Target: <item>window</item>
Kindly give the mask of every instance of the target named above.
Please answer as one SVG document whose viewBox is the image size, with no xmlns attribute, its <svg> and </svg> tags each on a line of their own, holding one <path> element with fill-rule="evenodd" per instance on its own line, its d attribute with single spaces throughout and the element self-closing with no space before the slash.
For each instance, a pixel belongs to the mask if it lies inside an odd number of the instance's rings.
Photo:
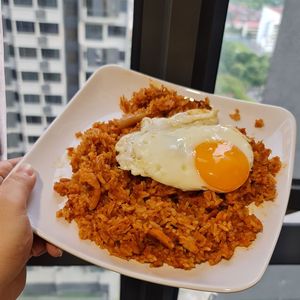
<svg viewBox="0 0 300 300">
<path fill-rule="evenodd" d="M 15 53 L 14 51 L 14 47 L 11 45 L 8 46 L 9 55 L 10 57 L 14 57 Z"/>
<path fill-rule="evenodd" d="M 4 32 L 11 32 L 12 30 L 12 24 L 10 19 L 3 19 L 4 27 Z"/>
<path fill-rule="evenodd" d="M 46 116 L 46 120 L 47 124 L 48 124 L 52 123 L 55 119 L 55 117 L 50 116 Z"/>
<path fill-rule="evenodd" d="M 59 59 L 60 57 L 60 53 L 58 49 L 41 49 L 42 57 L 46 59 Z"/>
<path fill-rule="evenodd" d="M 126 34 L 126 27 L 118 26 L 108 26 L 108 34 L 109 36 L 118 37 L 124 37 Z"/>
<path fill-rule="evenodd" d="M 28 48 L 23 47 L 19 48 L 19 53 L 20 57 L 25 58 L 36 58 L 37 56 L 37 52 L 35 48 Z"/>
<path fill-rule="evenodd" d="M 6 90 L 5 95 L 6 93 L 6 103 L 7 107 L 13 107 L 15 103 L 19 101 L 19 96 L 17 92 Z"/>
<path fill-rule="evenodd" d="M 39 25 L 40 29 L 40 32 L 44 34 L 58 34 L 59 30 L 58 24 L 52 23 L 40 23 Z"/>
<path fill-rule="evenodd" d="M 35 32 L 35 27 L 33 22 L 21 21 L 16 21 L 16 23 L 17 31 L 23 33 L 31 33 Z"/>
<path fill-rule="evenodd" d="M 28 6 L 32 6 L 32 0 L 14 0 L 14 4 L 17 5 Z"/>
<path fill-rule="evenodd" d="M 7 127 L 10 128 L 14 129 L 21 120 L 21 118 L 20 113 L 11 112 L 7 112 Z"/>
<path fill-rule="evenodd" d="M 125 51 L 119 51 L 119 60 L 121 61 L 125 61 Z"/>
<path fill-rule="evenodd" d="M 17 158 L 22 157 L 26 154 L 23 152 L 16 152 L 12 151 L 8 154 L 8 158 Z"/>
<path fill-rule="evenodd" d="M 24 102 L 30 104 L 28 103 L 35 104 L 41 103 L 40 102 L 40 95 L 32 94 L 24 94 Z"/>
<path fill-rule="evenodd" d="M 26 123 L 29 124 L 41 124 L 42 122 L 42 117 L 40 116 L 34 116 L 28 115 L 30 116 L 26 116 Z"/>
<path fill-rule="evenodd" d="M 120 3 L 119 1 L 105 0 L 86 0 L 87 15 L 90 16 L 111 17 L 117 17 L 119 13 L 120 9 Z"/>
<path fill-rule="evenodd" d="M 57 7 L 57 0 L 38 0 L 38 5 L 41 7 L 49 8 L 53 8 Z"/>
<path fill-rule="evenodd" d="M 131 37 L 112 41 L 106 40 L 107 34 L 107 24 L 120 24 L 131 27 L 130 21 L 133 16 L 132 6 L 128 5 L 126 12 L 121 12 L 121 5 L 120 0 L 70 0 L 66 1 L 50 0 L 2 0 L 2 10 L 3 28 L 8 27 L 5 33 L 5 66 L 10 81 L 5 82 L 8 131 L 14 135 L 8 134 L 8 158 L 22 156 L 29 151 L 45 128 L 53 122 L 56 116 L 62 112 L 67 101 L 78 91 L 85 80 L 94 70 L 98 66 L 106 64 L 108 55 L 115 63 L 119 63 L 119 50 L 126 50 L 126 61 L 129 65 Z M 21 295 L 19 299 L 52 297 L 57 298 L 75 296 L 70 294 L 70 284 L 67 280 L 62 282 L 56 278 L 62 273 L 62 267 L 45 267 L 41 261 L 42 266 L 31 268 L 27 281 L 25 293 Z M 78 291 L 76 282 L 89 270 L 92 277 L 96 274 L 99 282 L 78 285 L 85 293 L 77 296 L 86 299 L 119 299 L 119 287 L 120 275 L 100 268 L 82 267 L 74 268 L 65 274 L 72 274 L 71 285 Z M 100 50 L 103 60 L 96 57 L 88 60 L 96 60 L 91 68 L 87 64 L 86 55 L 88 44 L 95 45 L 90 48 L 97 48 L 99 40 L 105 51 Z M 62 257 L 63 263 L 72 266 L 73 260 L 69 261 L 68 257 Z M 64 36 L 59 43 L 54 42 L 62 33 Z M 86 18 L 86 13 L 102 17 Z M 18 142 L 18 134 L 22 134 L 24 140 Z M 45 284 L 46 274 L 53 274 L 49 279 Z M 78 39 L 81 28 L 84 39 Z M 21 99 L 17 102 L 16 97 L 19 91 Z M 3 111 L 0 107 L 0 119 L 2 120 Z M 89 10 L 85 9 L 87 5 L 91 5 Z"/>
<path fill-rule="evenodd" d="M 38 140 L 39 136 L 28 136 L 28 142 L 30 143 L 34 143 Z"/>
<path fill-rule="evenodd" d="M 24 141 L 23 140 L 23 138 L 22 134 L 16 133 L 9 133 L 7 136 L 7 146 L 10 147 L 18 147 L 20 142 Z"/>
<path fill-rule="evenodd" d="M 114 48 L 103 49 L 95 48 L 88 48 L 86 54 L 88 66 L 100 66 L 105 64 L 116 63 L 119 61 L 119 50 Z"/>
<path fill-rule="evenodd" d="M 86 39 L 95 40 L 101 40 L 102 38 L 102 25 L 90 24 L 86 24 L 85 29 L 85 35 Z"/>
<path fill-rule="evenodd" d="M 56 95 L 46 95 L 45 98 L 45 102 L 48 104 L 62 104 L 62 96 Z"/>
<path fill-rule="evenodd" d="M 38 81 L 39 78 L 37 77 L 39 77 L 37 72 L 21 72 L 21 76 L 23 81 Z"/>
<path fill-rule="evenodd" d="M 94 73 L 91 72 L 86 72 L 86 80 Z"/>
<path fill-rule="evenodd" d="M 120 0 L 120 8 L 121 12 L 127 12 L 127 8 L 128 2 L 127 1 L 129 0 Z"/>
<path fill-rule="evenodd" d="M 17 79 L 17 75 L 16 70 L 12 69 L 8 68 L 10 67 L 5 67 L 5 71 L 4 69 L 5 75 L 5 80 L 7 84 L 9 84 L 13 81 L 11 80 L 15 80 Z"/>
<path fill-rule="evenodd" d="M 44 81 L 59 82 L 61 79 L 61 75 L 58 73 L 43 73 L 43 77 Z"/>
</svg>

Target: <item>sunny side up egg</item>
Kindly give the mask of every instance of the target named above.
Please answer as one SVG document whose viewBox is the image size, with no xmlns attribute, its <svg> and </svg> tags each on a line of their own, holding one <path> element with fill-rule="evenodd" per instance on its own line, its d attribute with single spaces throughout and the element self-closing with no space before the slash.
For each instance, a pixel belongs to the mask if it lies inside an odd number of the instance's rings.
<svg viewBox="0 0 300 300">
<path fill-rule="evenodd" d="M 203 190 L 211 190 L 219 192 L 230 192 L 240 187 L 247 179 L 253 163 L 253 154 L 251 146 L 246 137 L 235 128 L 218 125 L 217 111 L 196 109 L 174 115 L 170 118 L 143 118 L 140 131 L 125 135 L 116 143 L 117 159 L 121 169 L 130 171 L 134 175 L 139 175 L 151 178 L 166 185 L 178 188 L 184 191 Z"/>
</svg>

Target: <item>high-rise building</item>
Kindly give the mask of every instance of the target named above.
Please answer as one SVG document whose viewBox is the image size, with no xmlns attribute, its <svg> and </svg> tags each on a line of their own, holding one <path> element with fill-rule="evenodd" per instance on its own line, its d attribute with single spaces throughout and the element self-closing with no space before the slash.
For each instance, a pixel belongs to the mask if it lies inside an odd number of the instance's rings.
<svg viewBox="0 0 300 300">
<path fill-rule="evenodd" d="M 22 156 L 32 145 L 56 116 L 60 114 L 68 101 L 92 73 L 100 66 L 110 63 L 114 63 L 129 67 L 131 40 L 133 4 L 133 0 L 2 0 L 2 15 L 4 31 L 5 75 L 6 85 L 8 152 L 9 157 Z"/>
<path fill-rule="evenodd" d="M 111 63 L 125 66 L 129 66 L 130 62 L 130 53 L 132 26 L 133 1 L 123 0 L 79 0 L 79 13 L 78 32 L 80 75 L 80 85 L 82 85 L 91 74 L 100 66 Z"/>
</svg>

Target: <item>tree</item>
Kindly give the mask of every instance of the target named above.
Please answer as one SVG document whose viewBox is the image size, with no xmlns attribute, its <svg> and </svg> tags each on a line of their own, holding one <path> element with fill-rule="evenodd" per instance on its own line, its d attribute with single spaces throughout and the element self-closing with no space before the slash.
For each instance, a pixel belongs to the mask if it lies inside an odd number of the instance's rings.
<svg viewBox="0 0 300 300">
<path fill-rule="evenodd" d="M 219 71 L 219 77 L 217 81 L 217 88 L 218 92 L 242 99 L 250 99 L 247 95 L 247 91 L 252 88 L 262 87 L 266 82 L 269 65 L 269 57 L 265 55 L 258 55 L 241 43 L 240 42 L 224 41 L 221 57 Z"/>
</svg>

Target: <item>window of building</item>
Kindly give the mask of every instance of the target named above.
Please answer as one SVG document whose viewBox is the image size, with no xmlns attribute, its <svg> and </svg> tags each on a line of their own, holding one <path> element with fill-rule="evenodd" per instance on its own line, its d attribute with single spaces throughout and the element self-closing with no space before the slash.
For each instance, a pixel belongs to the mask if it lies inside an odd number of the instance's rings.
<svg viewBox="0 0 300 300">
<path fill-rule="evenodd" d="M 24 102 L 30 104 L 28 103 L 32 104 L 36 104 L 40 103 L 40 95 L 34 94 L 24 94 Z"/>
<path fill-rule="evenodd" d="M 121 61 L 125 61 L 125 51 L 119 51 L 119 60 Z"/>
<path fill-rule="evenodd" d="M 57 73 L 43 73 L 43 77 L 44 81 L 58 82 L 61 81 L 61 74 Z"/>
<path fill-rule="evenodd" d="M 47 124 L 48 124 L 52 123 L 55 119 L 55 117 L 51 116 L 46 116 L 46 120 Z"/>
<path fill-rule="evenodd" d="M 27 6 L 32 6 L 32 0 L 14 0 L 14 4 L 16 5 Z"/>
<path fill-rule="evenodd" d="M 10 19 L 3 19 L 4 29 L 4 33 L 5 31 L 7 32 L 11 32 L 12 30 L 12 24 Z"/>
<path fill-rule="evenodd" d="M 15 53 L 14 48 L 12 45 L 9 45 L 8 48 L 9 56 L 14 57 Z"/>
<path fill-rule="evenodd" d="M 103 49 L 97 48 L 88 48 L 86 54 L 86 55 L 88 66 L 100 66 L 105 64 L 109 64 L 116 63 L 119 61 L 119 50 L 115 48 L 107 48 Z"/>
<path fill-rule="evenodd" d="M 23 152 L 9 152 L 8 157 L 9 159 L 13 158 L 17 158 L 22 157 L 26 154 Z"/>
<path fill-rule="evenodd" d="M 20 121 L 21 121 L 21 118 L 20 113 L 11 112 L 7 112 L 7 127 L 10 128 L 15 128 Z"/>
<path fill-rule="evenodd" d="M 40 31 L 41 33 L 46 34 L 58 34 L 59 30 L 59 28 L 58 24 L 52 23 L 39 23 Z"/>
<path fill-rule="evenodd" d="M 42 117 L 40 116 L 33 116 L 29 115 L 27 116 L 26 117 L 26 123 L 29 124 L 41 124 L 42 122 Z"/>
<path fill-rule="evenodd" d="M 59 59 L 60 57 L 60 53 L 58 49 L 41 49 L 42 57 L 46 59 Z"/>
<path fill-rule="evenodd" d="M 37 56 L 37 52 L 35 48 L 30 48 L 20 47 L 19 49 L 19 53 L 20 57 L 25 58 L 36 58 Z"/>
<path fill-rule="evenodd" d="M 86 39 L 95 40 L 102 40 L 103 36 L 103 34 L 102 25 L 90 24 L 86 24 L 85 27 L 85 35 Z"/>
<path fill-rule="evenodd" d="M 62 104 L 62 96 L 58 95 L 45 95 L 45 102 L 48 104 Z"/>
<path fill-rule="evenodd" d="M 38 140 L 39 136 L 28 136 L 28 138 L 27 138 L 29 143 L 34 143 Z"/>
<path fill-rule="evenodd" d="M 126 34 L 126 27 L 118 26 L 108 26 L 108 35 L 114 37 L 124 37 Z"/>
<path fill-rule="evenodd" d="M 120 8 L 121 12 L 127 12 L 128 1 L 127 3 L 128 0 L 120 0 Z"/>
<path fill-rule="evenodd" d="M 21 76 L 23 81 L 38 81 L 39 77 L 38 79 L 38 73 L 36 72 L 21 72 Z"/>
<path fill-rule="evenodd" d="M 41 7 L 49 8 L 53 8 L 57 7 L 57 0 L 38 0 L 38 5 Z"/>
<path fill-rule="evenodd" d="M 9 133 L 7 136 L 7 146 L 10 147 L 18 147 L 19 145 L 19 143 L 23 141 L 23 135 L 19 133 Z"/>
<path fill-rule="evenodd" d="M 13 107 L 16 102 L 18 102 L 19 99 L 18 94 L 17 92 L 6 90 L 5 95 L 6 93 L 6 103 L 7 107 Z"/>
<path fill-rule="evenodd" d="M 21 21 L 16 21 L 16 23 L 17 31 L 23 33 L 31 33 L 35 32 L 35 27 L 33 22 Z"/>
<path fill-rule="evenodd" d="M 2 3 L 5 4 L 9 4 L 9 0 L 3 0 Z"/>
<path fill-rule="evenodd" d="M 17 78 L 17 73 L 15 69 L 10 69 L 9 67 L 5 67 L 4 71 L 5 75 L 5 78 L 6 84 L 11 84 L 12 80 L 16 80 Z"/>
<path fill-rule="evenodd" d="M 90 78 L 89 77 L 94 73 L 90 72 L 86 72 L 86 80 Z"/>
<path fill-rule="evenodd" d="M 86 0 L 87 15 L 90 16 L 110 17 L 117 17 L 120 10 L 120 5 L 119 1 L 103 0 Z"/>
<path fill-rule="evenodd" d="M 95 48 L 88 48 L 86 54 L 86 55 L 88 66 L 101 66 L 101 65 L 105 64 L 104 52 L 103 49 Z"/>
</svg>

